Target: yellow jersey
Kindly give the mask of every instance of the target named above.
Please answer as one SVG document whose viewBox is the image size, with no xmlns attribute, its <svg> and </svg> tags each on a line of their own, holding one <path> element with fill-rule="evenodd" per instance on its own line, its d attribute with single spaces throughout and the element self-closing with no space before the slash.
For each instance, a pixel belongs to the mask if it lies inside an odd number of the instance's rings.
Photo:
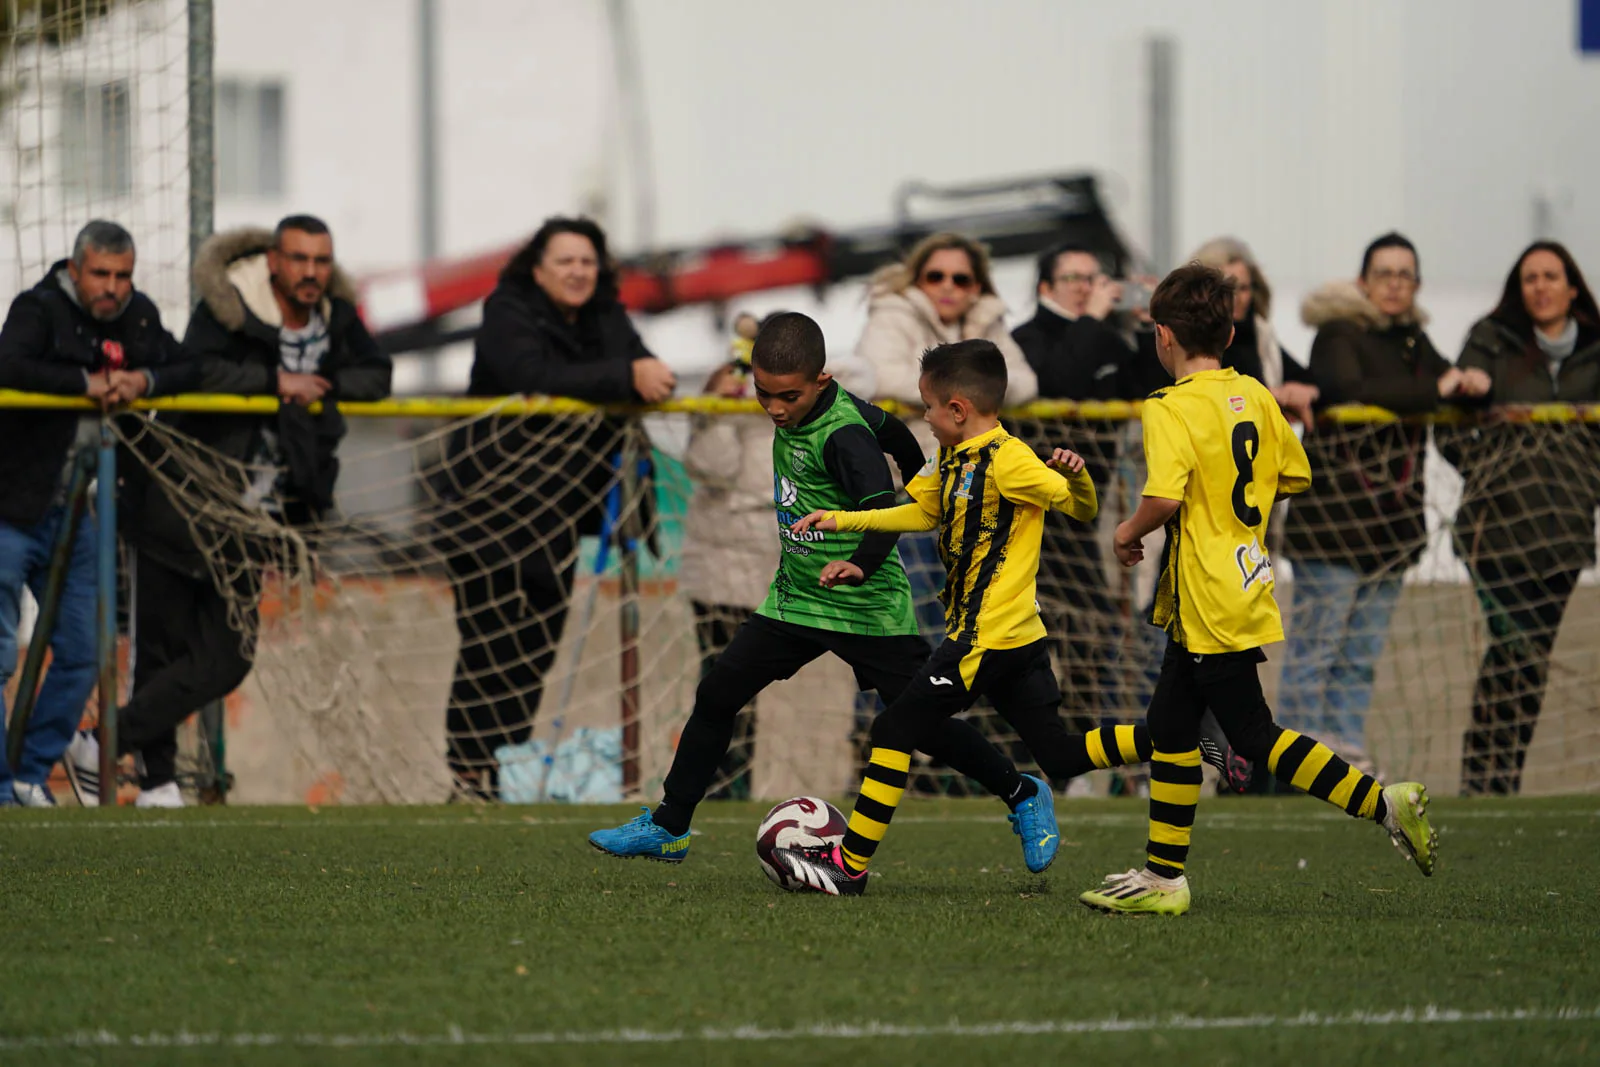
<svg viewBox="0 0 1600 1067">
<path fill-rule="evenodd" d="M 948 573 L 942 595 L 949 638 L 986 649 L 1017 648 L 1048 636 L 1038 610 L 1036 583 L 1045 511 L 1054 508 L 1084 522 L 1094 519 L 1098 506 L 1094 486 L 1087 471 L 1064 475 L 1044 464 L 1027 445 L 998 427 L 939 452 L 906 487 L 913 502 L 890 509 L 828 513 L 843 531 L 911 532 L 939 529 L 939 551 Z"/>
<path fill-rule="evenodd" d="M 1142 495 L 1180 502 L 1180 508 L 1166 524 L 1167 541 L 1151 619 L 1185 649 L 1204 654 L 1249 650 L 1283 638 L 1282 618 L 1275 600 L 1273 566 L 1265 548 L 1267 523 L 1275 497 L 1304 491 L 1312 481 L 1307 455 L 1271 394 L 1255 379 L 1224 369 L 1198 371 L 1151 395 L 1141 411 L 1148 478 Z"/>
</svg>

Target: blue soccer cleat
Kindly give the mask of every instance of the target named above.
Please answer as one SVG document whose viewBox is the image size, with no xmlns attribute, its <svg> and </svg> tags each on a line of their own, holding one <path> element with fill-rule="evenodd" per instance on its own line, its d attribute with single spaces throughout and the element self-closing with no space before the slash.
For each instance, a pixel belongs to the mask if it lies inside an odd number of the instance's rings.
<svg viewBox="0 0 1600 1067">
<path fill-rule="evenodd" d="M 1013 830 L 1021 839 L 1025 863 L 1031 873 L 1041 873 L 1051 865 L 1060 847 L 1060 841 L 1052 791 L 1045 781 L 1030 775 L 1022 776 L 1036 785 L 1035 795 L 1023 802 L 1008 816 Z"/>
<path fill-rule="evenodd" d="M 679 863 L 686 857 L 690 844 L 690 834 L 674 835 L 652 821 L 650 808 L 644 807 L 641 815 L 616 828 L 596 831 L 588 836 L 589 843 L 597 850 L 621 858 L 641 857 L 662 862 Z"/>
</svg>

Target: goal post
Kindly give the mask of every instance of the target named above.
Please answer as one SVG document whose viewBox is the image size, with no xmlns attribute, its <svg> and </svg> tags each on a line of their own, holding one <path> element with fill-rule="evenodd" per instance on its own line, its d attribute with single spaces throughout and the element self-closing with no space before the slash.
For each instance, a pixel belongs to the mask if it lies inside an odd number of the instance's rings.
<svg viewBox="0 0 1600 1067">
<path fill-rule="evenodd" d="M 36 283 L 50 265 L 69 256 L 75 234 L 91 218 L 113 219 L 132 232 L 138 252 L 137 285 L 158 304 L 168 328 L 181 335 L 191 305 L 190 270 L 194 251 L 211 231 L 214 215 L 213 94 L 213 0 L 0 0 L 0 218 L 9 231 L 0 260 L 0 285 L 12 294 Z M 100 580 L 97 615 L 99 728 L 105 772 L 113 752 L 118 662 L 114 439 L 108 426 L 98 447 L 96 502 Z M 114 790 L 115 778 L 103 772 L 102 789 Z"/>
</svg>

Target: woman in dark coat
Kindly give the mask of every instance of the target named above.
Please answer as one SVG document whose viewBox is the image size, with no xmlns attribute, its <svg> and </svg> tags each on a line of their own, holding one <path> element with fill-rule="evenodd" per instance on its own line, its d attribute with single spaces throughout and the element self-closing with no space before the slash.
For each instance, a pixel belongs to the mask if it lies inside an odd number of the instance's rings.
<svg viewBox="0 0 1600 1067">
<path fill-rule="evenodd" d="M 1551 654 L 1564 613 L 1580 572 L 1596 562 L 1595 509 L 1600 496 L 1600 449 L 1592 426 L 1579 423 L 1539 423 L 1503 418 L 1437 435 L 1442 452 L 1458 467 L 1465 483 L 1453 530 L 1456 549 L 1472 576 L 1487 626 L 1488 643 L 1475 687 L 1471 726 L 1464 737 L 1462 791 L 1467 794 L 1516 794 L 1527 750 L 1541 710 Z M 1558 242 L 1540 241 L 1525 250 L 1508 276 L 1499 305 L 1471 330 L 1457 366 L 1482 370 L 1492 381 L 1491 401 L 1498 407 L 1557 402 L 1592 404 L 1600 402 L 1600 310 L 1571 254 Z"/>
<path fill-rule="evenodd" d="M 453 581 L 461 643 L 447 719 L 450 764 L 458 793 L 492 799 L 497 795 L 497 749 L 527 741 L 541 701 L 544 680 L 561 641 L 581 535 L 600 533 L 607 495 L 614 485 L 625 426 L 619 418 L 595 414 L 486 417 L 473 421 L 453 437 L 442 486 L 442 537 Z M 647 350 L 620 302 L 603 232 L 592 220 L 550 218 L 508 264 L 484 306 L 468 393 L 480 397 L 544 394 L 598 403 L 656 403 L 669 398 L 676 383 L 671 370 Z"/>
<path fill-rule="evenodd" d="M 1427 541 L 1423 468 L 1428 426 L 1394 423 L 1319 426 L 1304 439 L 1314 476 L 1311 489 L 1290 501 L 1284 548 L 1294 567 L 1293 604 L 1278 702 L 1283 723 L 1320 737 L 1353 764 L 1369 767 L 1364 730 L 1376 665 L 1382 652 L 1406 570 L 1420 558 Z M 1403 416 L 1433 412 L 1444 402 L 1480 399 L 1489 387 L 1483 372 L 1452 367 L 1435 349 L 1424 329 L 1426 318 L 1415 299 L 1421 280 L 1416 248 L 1400 234 L 1386 234 L 1368 245 L 1357 281 L 1332 283 L 1312 293 L 1303 304 L 1303 320 L 1317 328 L 1309 363 L 1324 402 L 1372 404 Z"/>
</svg>

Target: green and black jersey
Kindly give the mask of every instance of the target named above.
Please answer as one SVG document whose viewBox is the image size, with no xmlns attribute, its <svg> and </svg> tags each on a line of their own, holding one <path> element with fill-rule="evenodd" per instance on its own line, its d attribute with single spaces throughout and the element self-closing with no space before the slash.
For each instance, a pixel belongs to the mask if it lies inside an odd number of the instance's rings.
<svg viewBox="0 0 1600 1067">
<path fill-rule="evenodd" d="M 796 535 L 789 527 L 812 510 L 853 510 L 891 506 L 894 498 L 893 483 L 883 456 L 888 451 L 909 480 L 923 461 L 911 431 L 883 411 L 834 385 L 829 384 L 804 422 L 792 428 L 777 428 L 773 440 L 774 501 L 782 551 L 774 579 L 758 614 L 790 623 L 838 632 L 875 636 L 918 634 L 908 581 L 895 548 L 895 535 L 810 531 Z M 861 584 L 824 589 L 819 582 L 822 569 L 834 560 L 847 560 L 859 566 L 867 577 Z"/>
</svg>

